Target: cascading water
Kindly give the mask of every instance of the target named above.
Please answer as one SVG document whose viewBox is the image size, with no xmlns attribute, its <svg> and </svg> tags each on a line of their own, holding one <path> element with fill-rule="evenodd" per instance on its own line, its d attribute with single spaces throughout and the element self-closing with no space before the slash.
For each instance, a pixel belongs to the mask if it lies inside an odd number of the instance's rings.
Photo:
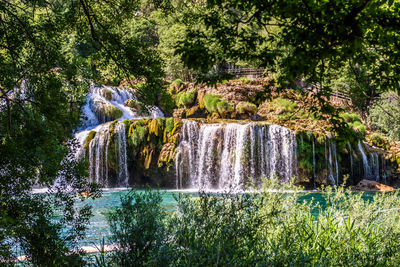
<svg viewBox="0 0 400 267">
<path fill-rule="evenodd" d="M 137 101 L 137 98 L 131 89 L 116 88 L 105 86 L 99 87 L 91 86 L 89 95 L 86 98 L 86 103 L 82 109 L 84 119 L 81 126 L 76 133 L 75 137 L 82 147 L 76 153 L 76 158 L 83 158 L 87 152 L 89 163 L 89 175 L 90 181 L 99 183 L 106 187 L 110 186 L 108 162 L 110 147 L 110 141 L 109 120 L 113 120 L 122 121 L 126 119 L 137 119 L 147 117 L 155 118 L 164 116 L 162 112 L 158 107 L 150 106 L 146 106 L 147 110 L 146 114 L 140 114 L 124 104 L 129 99 Z M 126 131 L 124 123 L 118 122 L 115 126 L 114 132 L 117 137 L 116 144 L 118 149 L 112 149 L 117 152 L 118 166 L 117 181 L 113 181 L 113 186 L 128 186 L 129 173 L 128 172 L 126 146 Z M 123 114 L 118 118 L 110 118 L 105 110 L 111 108 L 121 111 L 115 114 Z M 95 136 L 90 142 L 86 152 L 83 146 L 88 136 L 91 131 L 97 132 Z"/>
<path fill-rule="evenodd" d="M 378 153 L 375 152 L 373 155 L 373 162 L 374 176 L 376 181 L 379 181 L 380 180 L 379 173 L 379 158 Z"/>
<path fill-rule="evenodd" d="M 128 182 L 129 178 L 127 163 L 126 141 L 126 135 L 125 124 L 123 123 L 118 123 L 115 129 L 116 133 L 118 136 L 118 160 L 119 172 L 118 177 L 119 179 L 118 184 L 122 186 L 128 186 Z"/>
<path fill-rule="evenodd" d="M 224 124 L 201 124 L 196 122 L 184 121 L 182 139 L 178 147 L 176 160 L 177 188 L 186 187 L 204 189 L 241 189 L 247 183 L 260 184 L 262 176 L 269 177 L 275 174 L 281 181 L 286 182 L 297 174 L 297 159 L 296 155 L 297 145 L 295 134 L 288 129 L 277 125 L 255 124 L 251 123 L 243 124 L 234 123 Z"/>
<path fill-rule="evenodd" d="M 175 157 L 176 188 L 216 189 L 233 190 L 242 189 L 251 184 L 259 185 L 263 177 L 277 176 L 281 182 L 288 182 L 292 177 L 297 176 L 297 140 L 294 132 L 284 127 L 259 123 L 230 123 L 208 124 L 197 121 L 184 121 L 180 133 L 180 141 L 176 150 Z M 148 111 L 146 115 L 137 114 L 135 110 L 124 105 L 127 99 L 137 100 L 132 90 L 107 87 L 92 87 L 83 110 L 86 119 L 76 136 L 83 148 L 77 152 L 77 157 L 88 156 L 90 180 L 106 187 L 113 186 L 127 186 L 129 178 L 127 162 L 126 131 L 125 124 L 121 120 L 147 117 L 163 117 L 162 112 L 156 107 L 147 107 Z M 332 184 L 339 185 L 339 159 L 338 152 L 343 157 L 342 151 L 337 151 L 336 143 L 334 138 L 326 138 L 325 144 L 326 166 L 329 171 L 328 178 Z M 365 147 L 359 141 L 358 146 L 363 162 L 365 178 L 380 180 L 379 168 L 380 164 L 378 154 L 373 149 Z M 316 155 L 320 150 L 313 136 L 312 141 L 312 168 L 313 184 L 320 174 L 316 169 L 316 165 L 320 166 L 319 160 L 325 160 Z M 116 119 L 117 123 L 105 122 L 109 119 L 97 109 L 112 106 L 120 110 L 121 117 Z M 93 139 L 87 144 L 87 150 L 83 147 L 91 130 L 96 132 Z M 353 161 L 352 148 L 349 144 L 351 173 L 353 174 Z M 346 174 L 345 164 L 340 171 Z M 384 168 L 384 160 L 380 166 Z M 97 100 L 101 105 L 94 104 Z M 356 161 L 354 166 L 360 165 Z M 383 171 L 381 177 L 385 179 Z M 355 155 L 354 161 L 358 160 Z"/>
<path fill-rule="evenodd" d="M 354 174 L 353 165 L 353 156 L 351 144 L 348 142 L 347 144 L 349 149 L 350 165 L 351 176 L 352 178 Z"/>
<path fill-rule="evenodd" d="M 93 182 L 103 184 L 106 182 L 107 172 L 108 174 L 107 165 L 108 153 L 109 129 L 109 125 L 105 125 L 100 128 L 96 135 L 91 141 L 88 148 L 89 160 L 89 173 L 90 181 Z"/>
<path fill-rule="evenodd" d="M 328 150 L 329 170 L 328 178 L 331 182 L 333 184 L 337 186 L 338 184 L 338 175 L 339 177 L 338 166 L 336 150 L 336 146 L 333 139 L 332 141 L 329 137 L 328 139 L 328 145 L 329 143 Z M 335 165 L 334 167 L 333 161 L 333 157 L 335 160 Z M 335 176 L 333 170 L 335 167 L 335 171 L 336 177 Z"/>
<path fill-rule="evenodd" d="M 364 176 L 367 180 L 368 179 L 371 177 L 371 169 L 368 160 L 367 156 L 361 143 L 361 141 L 358 142 L 358 147 L 362 157 L 364 170 Z"/>
<path fill-rule="evenodd" d="M 315 138 L 313 134 L 312 136 L 312 158 L 313 162 L 312 166 L 313 170 L 313 179 L 312 177 L 313 185 L 314 190 L 316 187 L 316 182 L 315 184 L 316 176 L 316 167 L 315 150 Z"/>
</svg>

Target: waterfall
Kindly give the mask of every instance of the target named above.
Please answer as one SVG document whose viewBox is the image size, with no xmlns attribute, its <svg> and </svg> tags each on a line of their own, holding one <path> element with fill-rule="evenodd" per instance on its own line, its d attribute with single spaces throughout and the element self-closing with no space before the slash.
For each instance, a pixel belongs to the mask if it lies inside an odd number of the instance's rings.
<svg viewBox="0 0 400 267">
<path fill-rule="evenodd" d="M 77 150 L 75 158 L 80 159 L 87 155 L 89 163 L 89 177 L 90 181 L 102 184 L 107 187 L 111 185 L 122 186 L 128 186 L 129 175 L 127 162 L 126 139 L 126 133 L 125 124 L 120 122 L 126 119 L 137 119 L 147 117 L 156 118 L 165 116 L 158 107 L 150 106 L 145 106 L 149 114 L 137 114 L 130 108 L 124 105 L 128 99 L 138 100 L 132 89 L 119 88 L 104 86 L 91 86 L 88 94 L 86 97 L 86 102 L 82 109 L 82 126 L 78 128 L 75 137 L 80 145 L 80 149 Z M 108 107 L 118 108 L 121 112 L 122 116 L 117 118 L 118 122 L 115 127 L 116 140 L 113 141 L 116 146 L 113 150 L 113 157 L 116 149 L 117 165 L 117 176 L 116 181 L 110 181 L 109 176 L 108 162 L 110 146 L 109 122 L 110 118 L 106 118 L 105 114 L 102 110 L 105 104 Z M 87 151 L 83 148 L 89 133 L 94 130 L 96 134 L 89 144 Z"/>
<path fill-rule="evenodd" d="M 90 181 L 101 184 L 106 187 L 110 186 L 110 182 L 108 178 L 109 173 L 108 164 L 110 146 L 112 146 L 109 129 L 109 124 L 104 124 L 99 130 L 96 135 L 90 143 L 88 148 L 89 172 Z M 129 175 L 127 165 L 126 136 L 126 132 L 124 123 L 118 122 L 115 127 L 114 133 L 116 136 L 116 147 L 115 151 L 117 160 L 118 178 L 115 185 L 118 186 L 124 187 L 128 186 Z"/>
<path fill-rule="evenodd" d="M 350 142 L 347 143 L 347 144 L 349 148 L 349 152 L 350 164 L 351 177 L 355 176 L 354 175 L 353 165 L 353 161 L 352 148 Z"/>
<path fill-rule="evenodd" d="M 89 173 L 90 181 L 93 182 L 103 184 L 106 182 L 107 173 L 108 173 L 107 165 L 108 154 L 107 156 L 108 149 L 107 151 L 109 140 L 109 125 L 107 124 L 100 128 L 98 132 L 91 142 L 90 142 L 88 151 L 89 155 Z"/>
<path fill-rule="evenodd" d="M 334 185 L 338 185 L 338 167 L 337 163 L 336 150 L 336 146 L 335 146 L 331 143 L 335 142 L 329 138 L 328 137 L 328 141 L 329 147 L 328 145 L 329 152 L 328 150 L 329 167 L 329 171 L 328 178 L 331 182 Z M 336 160 L 336 166 L 335 164 L 336 170 L 336 180 L 333 172 L 333 158 L 335 158 Z M 326 149 L 326 146 L 325 147 Z"/>
<path fill-rule="evenodd" d="M 115 130 L 118 136 L 118 160 L 119 172 L 118 176 L 119 180 L 118 183 L 120 186 L 124 186 L 127 187 L 128 185 L 129 176 L 128 172 L 127 163 L 126 142 L 126 135 L 125 124 L 120 122 L 116 126 Z"/>
<path fill-rule="evenodd" d="M 371 166 L 369 164 L 367 156 L 365 152 L 362 143 L 361 145 L 361 141 L 358 142 L 358 147 L 362 157 L 364 170 L 364 178 L 366 179 L 370 179 L 373 175 L 372 176 Z"/>
<path fill-rule="evenodd" d="M 336 186 L 340 185 L 339 184 L 339 168 L 336 147 L 336 143 L 334 142 L 332 142 L 333 149 L 334 159 L 335 157 L 335 162 L 336 178 Z"/>
<path fill-rule="evenodd" d="M 261 181 L 261 177 L 269 177 L 274 174 L 283 182 L 289 181 L 297 172 L 297 157 L 296 152 L 297 148 L 296 137 L 294 133 L 288 129 L 277 125 L 257 124 L 252 123 L 242 124 L 237 123 L 203 124 L 191 121 L 185 121 L 182 128 L 182 139 L 177 148 L 176 165 L 176 182 L 177 188 L 188 187 L 202 189 L 241 189 L 245 185 L 250 183 L 258 185 Z"/>
<path fill-rule="evenodd" d="M 374 172 L 374 176 L 376 181 L 379 181 L 380 177 L 379 176 L 379 157 L 377 152 L 376 151 L 373 155 L 373 160 L 374 158 L 373 164 Z"/>
<path fill-rule="evenodd" d="M 313 176 L 313 187 L 315 190 L 316 186 L 316 182 L 315 184 L 316 176 L 316 167 L 315 150 L 315 138 L 313 133 L 312 138 L 312 160 Z"/>
</svg>

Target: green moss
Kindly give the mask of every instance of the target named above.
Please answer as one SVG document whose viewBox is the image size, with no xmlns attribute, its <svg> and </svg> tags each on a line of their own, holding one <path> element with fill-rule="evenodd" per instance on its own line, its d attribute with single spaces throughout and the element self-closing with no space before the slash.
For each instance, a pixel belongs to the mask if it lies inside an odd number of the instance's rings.
<svg viewBox="0 0 400 267">
<path fill-rule="evenodd" d="M 171 116 L 171 118 L 167 118 L 165 124 L 165 129 L 167 133 L 171 133 L 174 128 L 174 120 Z"/>
<path fill-rule="evenodd" d="M 175 80 L 170 84 L 173 86 L 181 86 L 179 85 L 183 84 L 183 81 L 181 79 L 177 79 Z"/>
<path fill-rule="evenodd" d="M 217 110 L 221 117 L 225 117 L 226 115 L 234 110 L 234 107 L 231 105 L 225 100 L 220 100 L 222 101 L 217 102 Z"/>
<path fill-rule="evenodd" d="M 196 97 L 196 92 L 195 90 L 191 90 L 191 91 L 184 93 L 179 97 L 179 106 L 182 106 L 189 107 L 194 104 Z"/>
<path fill-rule="evenodd" d="M 339 116 L 344 119 L 347 123 L 352 123 L 357 122 L 355 121 L 361 122 L 361 120 L 359 116 L 357 115 L 359 114 L 353 113 L 344 113 Z"/>
<path fill-rule="evenodd" d="M 84 149 L 88 149 L 90 143 L 94 138 L 96 134 L 96 131 L 90 131 L 87 137 L 84 145 Z"/>
<path fill-rule="evenodd" d="M 278 119 L 283 120 L 290 120 L 295 119 L 297 118 L 296 114 L 297 104 L 293 102 L 288 99 L 280 98 L 275 98 L 271 103 L 271 107 L 273 107 L 278 115 Z"/>
<path fill-rule="evenodd" d="M 148 134 L 148 129 L 144 127 L 140 126 L 136 126 L 136 127 L 132 124 L 129 133 L 130 131 L 130 135 L 129 136 L 132 143 L 133 147 L 137 147 L 143 143 L 145 141 Z"/>
<path fill-rule="evenodd" d="M 170 135 L 174 135 L 182 126 L 183 125 L 181 120 L 179 120 L 174 123 L 174 127 L 170 134 Z"/>
<path fill-rule="evenodd" d="M 282 108 L 285 112 L 292 112 L 296 110 L 297 106 L 297 104 L 293 102 L 288 99 L 280 98 L 275 98 L 271 103 L 273 106 Z"/>
<path fill-rule="evenodd" d="M 129 129 L 129 128 L 132 123 L 129 119 L 125 119 L 125 120 L 121 122 L 124 123 L 125 127 L 125 129 Z"/>
<path fill-rule="evenodd" d="M 381 148 L 385 148 L 386 150 L 386 144 L 385 140 L 381 135 L 377 133 L 372 133 L 374 134 L 370 135 L 370 139 L 374 146 L 380 147 Z"/>
<path fill-rule="evenodd" d="M 208 112 L 211 113 L 218 112 L 217 105 L 217 103 L 221 100 L 221 96 L 219 95 L 212 94 L 208 94 L 203 97 L 204 105 Z"/>
<path fill-rule="evenodd" d="M 348 123 L 353 129 L 358 131 L 359 132 L 363 135 L 367 134 L 366 133 L 366 126 L 364 125 L 359 121 L 355 121 L 354 123 Z"/>
<path fill-rule="evenodd" d="M 102 92 L 103 97 L 109 101 L 113 100 L 112 99 L 112 91 L 106 88 L 104 88 L 103 87 Z"/>
<path fill-rule="evenodd" d="M 253 114 L 257 113 L 257 106 L 255 104 L 248 102 L 240 102 L 236 107 L 236 109 L 237 113 L 242 114 Z"/>
<path fill-rule="evenodd" d="M 104 103 L 103 108 L 104 106 L 104 111 L 105 117 L 109 120 L 114 120 L 119 118 L 123 116 L 123 112 L 117 107 L 107 103 Z"/>
</svg>

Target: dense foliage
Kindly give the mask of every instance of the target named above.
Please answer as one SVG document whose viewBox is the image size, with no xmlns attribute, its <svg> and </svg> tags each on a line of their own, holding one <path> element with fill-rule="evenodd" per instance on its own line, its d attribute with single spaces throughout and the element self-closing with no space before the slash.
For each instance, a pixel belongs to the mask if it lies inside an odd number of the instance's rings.
<svg viewBox="0 0 400 267">
<path fill-rule="evenodd" d="M 391 140 L 400 140 L 400 98 L 398 94 L 394 92 L 388 92 L 383 94 L 381 98 L 373 104 L 369 111 L 370 112 L 369 121 L 370 125 L 375 128 L 381 132 L 386 134 Z"/>
<path fill-rule="evenodd" d="M 400 252 L 398 240 L 400 234 L 398 206 L 400 201 L 397 194 L 376 194 L 368 200 L 360 193 L 353 193 L 341 187 L 334 193 L 331 188 L 326 188 L 323 202 L 300 202 L 302 193 L 289 185 L 278 188 L 277 180 L 268 180 L 260 194 L 219 194 L 215 195 L 202 193 L 198 196 L 181 195 L 177 199 L 178 207 L 168 215 L 161 207 L 160 193 L 148 192 L 134 193 L 122 199 L 122 207 L 112 212 L 111 228 L 113 235 L 112 241 L 117 243 L 119 249 L 111 253 L 112 257 L 104 257 L 104 265 L 115 265 L 126 254 L 134 256 L 125 262 L 125 266 L 143 266 L 147 265 L 160 266 L 241 266 L 312 265 L 335 266 L 339 265 L 380 266 L 397 266 Z M 290 193 L 283 193 L 288 189 L 295 190 Z M 140 213 L 146 214 L 145 218 L 140 217 Z M 163 256 L 168 252 L 168 258 Z"/>
<path fill-rule="evenodd" d="M 11 264 L 15 256 L 24 255 L 34 264 L 40 266 L 67 266 L 82 265 L 79 249 L 71 253 L 76 248 L 78 240 L 82 239 L 91 212 L 88 206 L 79 209 L 74 206 L 76 193 L 90 191 L 95 198 L 97 191 L 95 186 L 86 183 L 87 167 L 81 162 L 75 160 L 76 144 L 71 140 L 74 129 L 79 125 L 81 117 L 80 109 L 91 81 L 111 81 L 125 79 L 146 79 L 152 90 L 147 90 L 144 98 L 154 104 L 162 75 L 160 62 L 150 43 L 134 28 L 141 22 L 132 20 L 142 2 L 126 0 L 108 2 L 91 0 L 51 1 L 12 0 L 0 2 L 0 224 L 0 263 Z M 30 194 L 33 187 L 48 187 L 51 194 Z"/>
<path fill-rule="evenodd" d="M 308 81 L 314 83 L 318 82 L 321 89 L 325 89 L 327 74 L 332 70 L 336 70 L 349 64 L 353 67 L 357 64 L 367 67 L 370 74 L 369 79 L 376 87 L 397 88 L 399 84 L 397 77 L 399 62 L 397 57 L 399 37 L 396 27 L 399 23 L 400 3 L 396 1 L 373 2 L 369 1 L 335 1 L 323 2 L 311 0 L 299 2 L 295 1 L 217 1 L 209 0 L 198 4 L 199 8 L 204 8 L 203 13 L 198 15 L 199 19 L 206 27 L 192 27 L 188 29 L 187 38 L 181 42 L 181 46 L 179 50 L 185 63 L 194 68 L 208 71 L 213 64 L 220 63 L 222 59 L 252 61 L 262 66 L 278 67 L 282 74 L 282 83 L 291 83 L 299 76 L 303 76 Z"/>
</svg>

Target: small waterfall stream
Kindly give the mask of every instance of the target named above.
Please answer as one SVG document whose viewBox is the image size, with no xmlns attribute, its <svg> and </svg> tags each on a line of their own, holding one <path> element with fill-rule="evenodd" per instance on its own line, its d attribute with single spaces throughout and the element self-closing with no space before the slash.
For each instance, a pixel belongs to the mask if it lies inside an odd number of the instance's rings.
<svg viewBox="0 0 400 267">
<path fill-rule="evenodd" d="M 379 181 L 380 180 L 379 169 L 379 157 L 377 152 L 372 152 L 368 151 L 368 156 L 361 141 L 359 141 L 358 144 L 358 148 L 362 157 L 363 164 L 364 170 L 364 178 L 367 179 Z M 370 159 L 368 157 L 369 155 Z"/>
<path fill-rule="evenodd" d="M 316 166 L 315 149 L 315 137 L 316 136 L 312 135 L 312 163 L 313 175 L 312 179 L 313 185 L 313 189 L 317 188 L 316 187 L 316 182 L 315 184 L 316 176 Z"/>
<path fill-rule="evenodd" d="M 128 182 L 129 178 L 127 163 L 126 139 L 126 134 L 125 125 L 124 123 L 118 123 L 115 130 L 118 136 L 118 159 L 119 165 L 118 163 L 119 169 L 118 167 L 119 172 L 118 177 L 119 179 L 118 184 L 121 186 L 128 186 Z"/>
<path fill-rule="evenodd" d="M 286 182 L 297 174 L 297 159 L 296 155 L 297 145 L 295 134 L 288 129 L 277 125 L 257 124 L 250 123 L 244 124 L 233 123 L 209 124 L 203 124 L 185 121 L 183 127 L 182 139 L 177 149 L 176 168 L 177 180 L 176 184 L 178 188 L 186 187 L 208 189 L 239 189 L 248 183 L 260 184 L 261 178 L 276 175 L 282 182 Z"/>
</svg>

